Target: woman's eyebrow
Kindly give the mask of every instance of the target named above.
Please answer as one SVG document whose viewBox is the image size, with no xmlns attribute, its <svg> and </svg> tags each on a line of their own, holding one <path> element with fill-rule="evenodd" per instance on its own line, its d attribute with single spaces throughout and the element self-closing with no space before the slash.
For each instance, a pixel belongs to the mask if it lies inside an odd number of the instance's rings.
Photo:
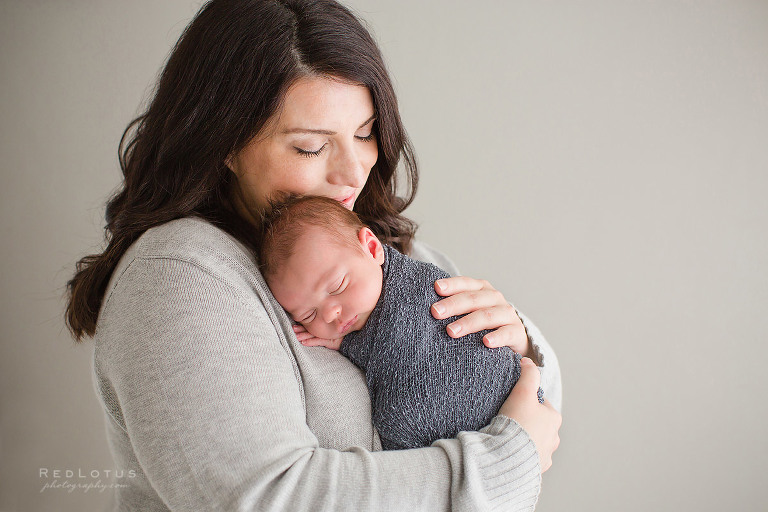
<svg viewBox="0 0 768 512">
<path fill-rule="evenodd" d="M 376 112 L 374 112 L 371 116 L 358 127 L 358 129 L 362 128 L 371 122 L 376 119 Z"/>
<path fill-rule="evenodd" d="M 303 133 L 307 133 L 327 135 L 336 135 L 337 132 L 329 130 L 318 129 L 300 128 L 292 128 L 281 131 L 281 134 Z M 376 119 L 376 113 L 374 113 L 365 121 L 358 127 L 359 130 L 371 122 Z"/>
<path fill-rule="evenodd" d="M 281 134 L 303 133 L 307 133 L 329 135 L 335 135 L 336 132 L 328 130 L 317 129 L 297 128 L 290 128 L 292 129 L 287 129 L 281 132 Z"/>
</svg>

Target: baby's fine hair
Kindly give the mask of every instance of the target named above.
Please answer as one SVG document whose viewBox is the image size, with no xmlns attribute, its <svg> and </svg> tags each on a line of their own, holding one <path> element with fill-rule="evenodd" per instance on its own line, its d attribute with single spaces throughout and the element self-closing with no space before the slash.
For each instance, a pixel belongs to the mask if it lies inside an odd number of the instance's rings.
<svg viewBox="0 0 768 512">
<path fill-rule="evenodd" d="M 332 240 L 352 248 L 361 249 L 358 239 L 359 230 L 366 227 L 354 212 L 350 211 L 334 199 L 318 196 L 295 196 L 271 205 L 271 209 L 264 219 L 258 257 L 260 270 L 265 279 L 273 277 L 279 269 L 291 256 L 297 241 L 311 227 L 322 229 L 331 236 Z"/>
</svg>

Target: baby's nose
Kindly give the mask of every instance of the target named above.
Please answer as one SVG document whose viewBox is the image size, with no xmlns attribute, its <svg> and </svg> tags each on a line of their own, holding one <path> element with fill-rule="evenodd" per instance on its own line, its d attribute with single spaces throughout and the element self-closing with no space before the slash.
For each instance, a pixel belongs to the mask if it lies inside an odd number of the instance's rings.
<svg viewBox="0 0 768 512">
<path fill-rule="evenodd" d="M 341 307 L 337 303 L 326 308 L 324 315 L 324 321 L 327 323 L 331 323 L 337 320 L 340 316 L 341 312 Z"/>
</svg>

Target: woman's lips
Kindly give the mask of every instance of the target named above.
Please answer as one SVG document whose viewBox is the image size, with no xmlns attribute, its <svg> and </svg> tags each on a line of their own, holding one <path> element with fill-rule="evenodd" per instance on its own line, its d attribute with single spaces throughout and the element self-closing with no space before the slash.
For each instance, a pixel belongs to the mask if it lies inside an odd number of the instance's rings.
<svg viewBox="0 0 768 512">
<path fill-rule="evenodd" d="M 358 319 L 359 315 L 354 315 L 356 316 L 344 324 L 340 327 L 339 332 L 342 336 L 343 335 L 347 334 L 349 330 L 353 327 L 355 323 Z"/>
<path fill-rule="evenodd" d="M 354 203 L 356 196 L 356 194 L 357 193 L 353 192 L 350 195 L 340 198 L 335 199 L 347 208 L 351 210 Z"/>
</svg>

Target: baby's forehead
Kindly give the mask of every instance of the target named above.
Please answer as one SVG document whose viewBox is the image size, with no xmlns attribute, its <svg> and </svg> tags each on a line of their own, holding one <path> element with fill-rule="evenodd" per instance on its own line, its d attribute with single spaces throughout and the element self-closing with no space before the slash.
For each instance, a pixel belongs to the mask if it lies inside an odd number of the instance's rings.
<svg viewBox="0 0 768 512">
<path fill-rule="evenodd" d="M 357 234 L 354 228 L 349 226 L 322 226 L 313 223 L 300 227 L 293 244 L 293 251 L 295 254 L 297 248 L 300 248 L 307 252 L 317 251 L 328 248 L 344 254 L 353 253 L 357 250 L 356 244 Z"/>
<path fill-rule="evenodd" d="M 321 226 L 311 226 L 304 227 L 296 236 L 286 257 L 276 261 L 274 266 L 276 275 L 287 274 L 286 269 L 288 269 L 290 274 L 301 274 L 314 273 L 326 267 L 359 255 L 361 249 L 355 244 L 356 238 L 353 234 L 342 233 L 338 230 L 327 229 Z"/>
</svg>

